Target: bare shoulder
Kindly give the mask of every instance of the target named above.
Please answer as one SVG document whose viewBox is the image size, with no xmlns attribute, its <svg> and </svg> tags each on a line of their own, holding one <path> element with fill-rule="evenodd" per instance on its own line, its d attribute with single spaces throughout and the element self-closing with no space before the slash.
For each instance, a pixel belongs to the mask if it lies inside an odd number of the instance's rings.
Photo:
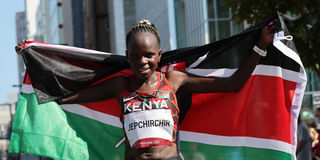
<svg viewBox="0 0 320 160">
<path fill-rule="evenodd" d="M 172 70 L 174 71 L 169 71 L 166 75 L 167 79 L 171 86 L 175 91 L 177 91 L 183 83 L 188 77 L 189 76 L 185 73 L 180 71 Z"/>
<path fill-rule="evenodd" d="M 180 71 L 172 70 L 173 71 L 169 71 L 166 75 L 167 79 L 170 80 L 179 80 L 187 77 L 189 76 L 185 73 Z"/>
</svg>

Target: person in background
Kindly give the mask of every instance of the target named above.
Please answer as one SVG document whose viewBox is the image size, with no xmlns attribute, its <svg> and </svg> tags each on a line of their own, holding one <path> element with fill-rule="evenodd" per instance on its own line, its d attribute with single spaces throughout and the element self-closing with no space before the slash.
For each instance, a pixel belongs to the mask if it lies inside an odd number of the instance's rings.
<svg viewBox="0 0 320 160">
<path fill-rule="evenodd" d="M 312 160 L 317 160 L 316 155 L 316 150 L 319 142 L 318 138 L 319 134 L 316 129 L 316 124 L 314 121 L 309 128 L 309 133 L 311 137 L 311 156 Z"/>
<path fill-rule="evenodd" d="M 310 136 L 308 127 L 302 122 L 300 116 L 298 118 L 298 122 L 297 139 L 297 145 L 296 152 L 297 160 L 311 160 L 311 138 Z"/>
<path fill-rule="evenodd" d="M 316 124 L 316 130 L 318 133 L 318 143 L 320 140 L 320 125 L 319 127 L 320 123 L 319 125 L 320 119 L 320 108 L 315 108 L 314 112 Z M 315 159 L 320 159 L 320 145 L 318 144 L 314 152 L 315 156 Z"/>
</svg>

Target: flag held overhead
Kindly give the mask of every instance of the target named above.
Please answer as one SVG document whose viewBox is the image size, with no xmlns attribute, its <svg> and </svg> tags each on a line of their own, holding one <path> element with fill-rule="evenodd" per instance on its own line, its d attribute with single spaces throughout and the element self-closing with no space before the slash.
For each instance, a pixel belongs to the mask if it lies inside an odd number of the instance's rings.
<svg viewBox="0 0 320 160">
<path fill-rule="evenodd" d="M 269 24 L 275 18 L 279 20 L 273 42 L 267 49 L 267 56 L 262 58 L 244 87 L 238 93 L 226 93 L 192 94 L 192 99 L 185 99 L 179 103 L 181 107 L 180 144 L 181 152 L 187 160 L 200 156 L 210 159 L 295 159 L 297 118 L 299 113 L 306 83 L 306 74 L 293 42 L 281 17 L 277 16 L 271 18 L 236 35 L 207 45 L 174 50 L 163 53 L 160 63 L 159 71 L 166 72 L 174 69 L 201 76 L 207 76 L 228 77 L 234 73 L 251 52 L 259 36 L 261 28 Z M 30 79 L 23 84 L 19 102 L 13 126 L 9 152 L 18 152 L 36 154 L 59 159 L 103 159 L 107 157 L 124 159 L 124 146 L 118 143 L 123 137 L 122 125 L 119 120 L 120 112 L 118 104 L 114 99 L 93 103 L 61 105 L 51 101 L 74 93 L 82 89 L 96 84 L 113 76 L 121 75 L 132 76 L 131 72 L 127 70 L 129 66 L 124 56 L 117 56 L 106 53 L 66 46 L 45 44 L 31 41 L 22 52 Z"/>
</svg>

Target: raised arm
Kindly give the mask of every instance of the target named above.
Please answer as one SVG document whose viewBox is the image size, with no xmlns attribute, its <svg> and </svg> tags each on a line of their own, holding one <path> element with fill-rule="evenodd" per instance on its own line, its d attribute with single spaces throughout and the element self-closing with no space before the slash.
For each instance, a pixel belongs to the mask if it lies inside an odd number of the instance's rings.
<svg viewBox="0 0 320 160">
<path fill-rule="evenodd" d="M 95 102 L 105 100 L 111 98 L 119 98 L 122 90 L 127 80 L 127 77 L 123 76 L 117 76 L 102 82 L 94 86 L 90 87 L 87 88 L 67 97 L 64 97 L 60 99 L 56 100 L 59 104 L 81 103 Z M 18 44 L 15 48 L 17 54 L 21 56 L 21 49 L 23 49 L 26 44 L 26 40 Z"/>
<path fill-rule="evenodd" d="M 256 66 L 259 62 L 261 58 L 260 54 L 253 50 L 249 57 L 239 68 L 232 76 L 224 78 L 216 77 L 193 77 L 189 76 L 185 73 L 177 71 L 173 71 L 168 73 L 168 80 L 174 90 L 176 91 L 180 90 L 184 92 L 199 93 L 227 92 L 231 92 L 238 91 L 241 89 L 252 73 Z M 265 50 L 270 44 L 273 40 L 274 35 L 272 29 L 273 26 L 267 26 L 262 29 L 261 34 L 256 46 L 262 50 Z M 277 21 L 274 21 L 273 24 L 274 25 Z"/>
</svg>

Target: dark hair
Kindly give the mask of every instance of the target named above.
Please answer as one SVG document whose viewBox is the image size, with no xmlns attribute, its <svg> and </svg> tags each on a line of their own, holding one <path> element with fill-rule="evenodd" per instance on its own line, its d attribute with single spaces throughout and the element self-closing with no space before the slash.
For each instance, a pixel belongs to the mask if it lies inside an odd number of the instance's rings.
<svg viewBox="0 0 320 160">
<path fill-rule="evenodd" d="M 160 47 L 160 36 L 158 31 L 154 24 L 153 24 L 148 20 L 143 19 L 143 20 L 138 23 L 132 27 L 128 33 L 127 32 L 126 39 L 126 46 L 128 49 L 128 43 L 130 39 L 132 36 L 133 35 L 137 33 L 144 32 L 149 32 L 153 34 L 156 38 L 159 45 Z"/>
</svg>

